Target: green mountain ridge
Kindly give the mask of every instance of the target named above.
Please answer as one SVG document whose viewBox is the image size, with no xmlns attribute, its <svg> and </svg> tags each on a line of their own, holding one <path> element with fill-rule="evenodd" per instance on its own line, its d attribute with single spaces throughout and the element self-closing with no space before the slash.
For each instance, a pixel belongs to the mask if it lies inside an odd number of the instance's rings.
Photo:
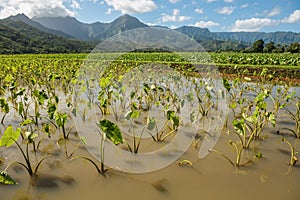
<svg viewBox="0 0 300 200">
<path fill-rule="evenodd" d="M 275 32 L 271 32 L 269 33 L 263 32 L 214 32 L 215 35 L 222 39 L 226 41 L 239 41 L 251 43 L 255 42 L 255 41 L 260 39 L 264 40 L 265 43 L 273 42 L 277 44 L 289 44 L 295 42 L 300 42 L 300 33 L 288 32 L 279 31 Z"/>
<path fill-rule="evenodd" d="M 122 16 L 109 23 L 104 23 L 96 22 L 91 24 L 83 23 L 72 17 L 54 17 L 34 18 L 31 20 L 38 22 L 42 25 L 48 28 L 61 31 L 66 33 L 76 38 L 86 40 L 102 40 L 113 35 L 123 31 L 132 29 L 137 28 L 147 27 L 149 26 L 140 21 L 136 18 L 126 14 Z M 295 42 L 300 42 L 300 33 L 277 31 L 279 32 L 272 32 L 268 33 L 262 32 L 211 32 L 209 29 L 190 26 L 183 26 L 173 30 L 179 31 L 184 34 L 188 35 L 198 41 L 202 41 L 206 39 L 213 40 L 223 41 L 236 43 L 244 45 L 248 45 L 254 42 L 259 39 L 263 39 L 266 43 L 270 42 L 274 42 L 276 44 L 289 44 Z"/>
<path fill-rule="evenodd" d="M 26 53 L 57 53 L 88 52 L 92 49 L 92 45 L 88 43 L 72 39 L 69 39 L 52 34 L 41 31 L 21 21 L 15 21 L 7 19 L 0 21 L 0 53 L 3 54 Z"/>
<path fill-rule="evenodd" d="M 89 24 L 80 22 L 76 18 L 68 16 L 64 17 L 55 17 L 29 18 L 23 14 L 9 17 L 0 21 L 0 53 L 41 53 L 88 52 L 94 47 L 102 41 L 114 35 L 131 29 L 149 27 L 149 26 L 140 21 L 136 18 L 126 14 L 109 23 L 105 23 L 97 22 Z M 190 26 L 183 26 L 173 30 L 189 36 L 198 42 L 208 51 L 215 51 L 217 50 L 226 51 L 230 50 L 239 51 L 251 46 L 257 39 L 263 39 L 265 43 L 273 41 L 276 44 L 284 45 L 300 41 L 300 33 L 286 32 L 275 32 L 271 33 L 257 32 L 212 32 L 206 28 L 201 28 Z M 167 29 L 167 27 L 152 26 Z"/>
</svg>

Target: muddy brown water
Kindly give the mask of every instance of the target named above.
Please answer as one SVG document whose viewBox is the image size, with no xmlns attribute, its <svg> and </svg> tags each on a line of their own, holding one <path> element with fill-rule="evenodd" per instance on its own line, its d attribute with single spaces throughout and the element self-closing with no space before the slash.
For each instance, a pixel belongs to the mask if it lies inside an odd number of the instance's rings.
<svg viewBox="0 0 300 200">
<path fill-rule="evenodd" d="M 0 186 L 0 199 L 6 200 L 11 199 L 15 200 L 32 199 L 50 200 L 57 199 L 71 199 L 75 200 L 90 199 L 184 199 L 267 199 L 280 200 L 284 199 L 295 200 L 300 199 L 300 166 L 289 167 L 289 150 L 287 145 L 281 141 L 281 136 L 275 132 L 281 126 L 293 126 L 281 112 L 279 119 L 279 125 L 275 128 L 268 126 L 264 131 L 262 135 L 264 139 L 253 142 L 254 150 L 264 153 L 262 158 L 255 158 L 255 151 L 245 151 L 243 155 L 243 162 L 250 158 L 253 162 L 237 169 L 231 165 L 222 157 L 215 153 L 211 153 L 203 159 L 198 159 L 198 149 L 192 146 L 183 155 L 179 160 L 169 166 L 155 172 L 140 174 L 132 174 L 109 170 L 104 176 L 100 175 L 90 163 L 79 159 L 71 161 L 66 159 L 63 147 L 51 142 L 46 142 L 39 148 L 43 151 L 54 155 L 43 163 L 36 179 L 30 178 L 24 169 L 15 166 L 8 169 L 9 174 L 20 183 L 15 186 Z M 216 150 L 221 151 L 230 157 L 234 159 L 234 151 L 228 144 L 229 139 L 238 139 L 224 131 L 215 147 Z M 73 133 L 66 146 L 70 152 L 79 139 Z M 76 150 L 75 155 L 84 155 L 92 157 L 82 145 Z M 193 166 L 178 166 L 178 162 L 185 159 L 192 161 Z M 15 158 L 22 160 L 16 153 L 16 148 L 12 148 L 11 152 L 1 149 L 1 153 L 15 154 Z M 293 137 L 289 137 L 289 141 L 296 142 Z"/>
<path fill-rule="evenodd" d="M 262 139 L 252 143 L 251 149 L 243 152 L 242 163 L 252 159 L 252 162 L 239 168 L 234 167 L 221 156 L 213 152 L 203 159 L 198 159 L 198 152 L 203 140 L 198 144 L 197 148 L 193 145 L 176 161 L 170 165 L 158 171 L 140 174 L 125 173 L 112 169 L 107 171 L 104 176 L 97 173 L 96 169 L 87 161 L 80 159 L 71 161 L 65 157 L 64 145 L 56 142 L 60 136 L 59 129 L 52 138 L 41 143 L 40 150 L 36 157 L 40 158 L 47 153 L 53 155 L 42 164 L 37 177 L 30 178 L 24 169 L 14 165 L 7 170 L 10 175 L 18 181 L 18 185 L 10 186 L 0 185 L 0 200 L 23 200 L 27 199 L 40 200 L 46 200 L 63 199 L 67 200 L 100 199 L 131 199 L 173 199 L 177 200 L 186 199 L 242 199 L 246 200 L 261 199 L 283 200 L 281 199 L 296 200 L 300 199 L 300 163 L 293 167 L 289 166 L 290 153 L 288 145 L 281 141 L 282 135 L 278 135 L 276 131 L 281 127 L 295 127 L 284 111 L 280 111 L 276 127 L 267 126 L 262 133 Z M 224 129 L 214 149 L 223 153 L 233 160 L 235 159 L 235 150 L 229 145 L 228 140 L 239 140 L 234 134 L 229 134 Z M 0 169 L 4 169 L 11 161 L 18 160 L 24 162 L 15 145 L 10 149 L 0 148 L 0 156 L 6 158 L 5 162 L 0 165 Z M 66 146 L 69 155 L 80 141 L 73 129 Z M 83 145 L 79 145 L 74 154 L 93 158 Z M 149 140 L 141 144 L 141 151 L 152 151 L 154 142 Z M 181 166 L 177 163 L 183 160 L 190 160 L 194 165 Z M 293 145 L 299 141 L 293 137 L 285 135 Z M 255 154 L 262 151 L 262 158 L 257 158 Z M 19 124 L 11 116 L 12 123 Z M 35 156 L 31 153 L 31 159 L 35 160 Z M 300 151 L 298 144 L 295 151 Z M 1 133 L 5 127 L 1 126 Z"/>
</svg>

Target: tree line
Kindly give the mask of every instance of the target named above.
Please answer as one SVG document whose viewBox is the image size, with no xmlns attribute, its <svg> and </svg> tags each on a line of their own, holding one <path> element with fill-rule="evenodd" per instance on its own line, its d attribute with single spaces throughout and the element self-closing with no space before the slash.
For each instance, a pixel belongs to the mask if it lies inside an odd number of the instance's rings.
<svg viewBox="0 0 300 200">
<path fill-rule="evenodd" d="M 263 53 L 281 53 L 285 52 L 296 53 L 300 53 L 300 43 L 296 42 L 292 43 L 288 45 L 275 44 L 274 42 L 265 43 L 261 38 L 253 43 L 253 46 L 245 49 L 244 52 L 248 52 Z"/>
</svg>

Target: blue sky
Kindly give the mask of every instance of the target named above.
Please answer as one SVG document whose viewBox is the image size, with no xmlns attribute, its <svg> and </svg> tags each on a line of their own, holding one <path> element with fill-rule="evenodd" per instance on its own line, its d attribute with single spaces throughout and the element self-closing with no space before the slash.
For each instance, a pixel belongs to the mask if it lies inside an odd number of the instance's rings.
<svg viewBox="0 0 300 200">
<path fill-rule="evenodd" d="M 289 31 L 300 32 L 300 0 L 218 0 L 194 0 L 190 1 L 186 0 L 164 0 L 160 1 L 156 0 L 45 0 L 1 0 L 0 5 L 0 18 L 4 18 L 19 13 L 24 13 L 30 17 L 37 16 L 64 16 L 68 15 L 76 17 L 80 21 L 88 23 L 99 21 L 102 22 L 109 22 L 126 13 L 131 15 L 150 25 L 162 25 L 174 28 L 186 25 L 208 28 L 212 31 L 262 31 L 266 32 L 281 31 Z"/>
</svg>

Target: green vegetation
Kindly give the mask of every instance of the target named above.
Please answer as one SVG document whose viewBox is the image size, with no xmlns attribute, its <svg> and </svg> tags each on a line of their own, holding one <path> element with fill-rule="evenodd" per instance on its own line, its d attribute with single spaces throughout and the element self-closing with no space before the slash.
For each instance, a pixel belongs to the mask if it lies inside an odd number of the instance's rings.
<svg viewBox="0 0 300 200">
<path fill-rule="evenodd" d="M 32 27 L 23 22 L 19 21 L 1 20 L 0 23 L 0 54 L 7 54 L 30 53 L 72 53 L 87 52 L 91 51 L 94 45 L 91 43 L 81 41 L 73 39 L 67 39 L 56 35 L 43 32 Z"/>
<path fill-rule="evenodd" d="M 104 149 L 105 142 L 111 141 L 115 145 L 125 145 L 127 151 L 135 155 L 140 152 L 143 136 L 147 134 L 152 142 L 167 144 L 176 134 L 180 134 L 180 127 L 184 122 L 181 113 L 192 108 L 188 120 L 193 124 L 205 123 L 207 118 L 213 118 L 213 112 L 219 105 L 221 95 L 228 95 L 229 99 L 230 118 L 226 119 L 227 125 L 224 129 L 229 136 L 229 145 L 234 148 L 234 160 L 220 150 L 210 149 L 221 155 L 235 167 L 240 167 L 253 161 L 253 157 L 261 157 L 263 153 L 257 153 L 255 142 L 264 139 L 264 132 L 268 125 L 278 126 L 278 111 L 286 111 L 295 124 L 295 129 L 283 127 L 275 129 L 290 131 L 295 137 L 299 139 L 299 94 L 290 91 L 293 80 L 289 79 L 275 79 L 288 77 L 299 78 L 299 74 L 278 74 L 272 69 L 285 70 L 289 69 L 299 70 L 300 63 L 299 54 L 284 53 L 280 54 L 266 54 L 212 53 L 211 58 L 199 56 L 198 65 L 206 67 L 214 61 L 219 66 L 224 66 L 223 72 L 233 72 L 229 70 L 239 70 L 239 74 L 232 78 L 228 78 L 224 73 L 222 82 L 225 90 L 219 94 L 214 81 L 203 81 L 197 72 L 197 68 L 188 63 L 188 53 L 177 54 L 171 53 L 129 53 L 125 54 L 101 54 L 89 55 L 96 60 L 91 59 L 88 68 L 93 76 L 88 80 L 80 79 L 80 69 L 86 57 L 86 54 L 78 54 L 20 55 L 0 56 L 0 110 L 1 128 L 5 131 L 1 136 L 0 144 L 1 148 L 10 148 L 16 146 L 25 163 L 18 161 L 14 162 L 25 168 L 31 177 L 37 174 L 41 164 L 50 155 L 41 153 L 39 146 L 45 142 L 59 144 L 63 141 L 65 156 L 69 161 L 79 157 L 87 160 L 94 165 L 99 173 L 103 174 L 108 170 L 105 168 Z M 76 150 L 82 141 L 71 131 L 73 126 L 71 116 L 77 114 L 81 116 L 83 120 L 90 120 L 84 116 L 88 113 L 79 113 L 72 99 L 77 97 L 78 85 L 87 97 L 87 108 L 95 103 L 100 114 L 96 124 L 99 132 L 89 134 L 101 134 L 102 138 L 100 142 L 100 167 L 97 162 L 86 156 L 75 155 Z M 167 78 L 160 76 L 160 72 L 167 71 L 160 65 L 154 69 L 154 74 L 158 74 L 155 81 L 141 75 L 150 75 L 151 71 L 144 71 L 152 63 L 164 64 L 175 72 L 167 74 Z M 296 148 L 288 140 L 282 139 L 288 145 L 291 152 L 290 165 L 297 165 Z M 6 184 L 16 184 L 6 172 L 7 168 L 0 173 L 0 182 Z M 127 72 L 131 94 L 125 97 L 126 89 L 121 80 Z M 160 108 L 165 118 L 161 120 L 158 116 L 150 116 L 151 108 Z M 126 131 L 131 132 L 130 139 L 124 135 L 124 130 L 118 125 L 119 121 L 126 125 Z M 105 70 L 94 67 L 94 63 L 105 65 L 109 60 L 110 64 Z M 193 91 L 183 95 L 177 92 L 183 87 Z M 75 148 L 71 153 L 66 152 L 71 146 L 74 139 L 76 143 Z M 208 137 L 211 133 L 204 130 L 196 130 Z M 16 122 L 11 125 L 9 115 L 13 115 Z M 135 81 L 143 84 L 134 85 L 130 85 Z M 92 83 L 98 83 L 97 87 Z M 243 152 L 247 152 L 247 158 Z"/>
</svg>

